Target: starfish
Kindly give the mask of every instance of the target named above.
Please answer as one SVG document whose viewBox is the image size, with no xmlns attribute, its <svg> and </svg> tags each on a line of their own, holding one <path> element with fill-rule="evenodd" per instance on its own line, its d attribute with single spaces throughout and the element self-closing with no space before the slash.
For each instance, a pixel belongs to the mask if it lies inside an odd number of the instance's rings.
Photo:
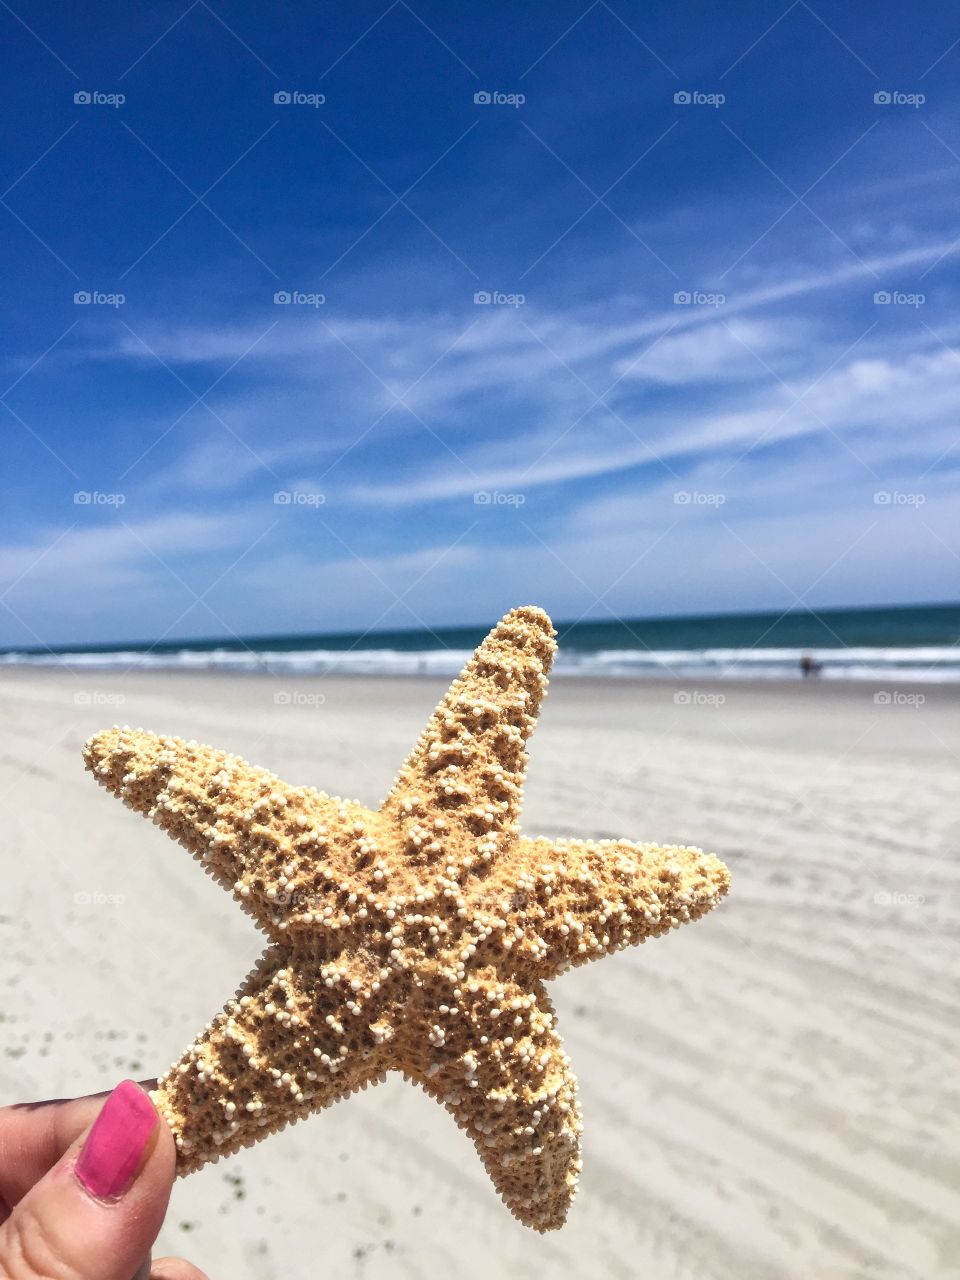
<svg viewBox="0 0 960 1280">
<path fill-rule="evenodd" d="M 379 811 L 302 786 L 295 788 L 240 758 L 197 743 L 118 726 L 95 735 L 85 746 L 85 762 L 101 784 L 178 840 L 254 919 L 269 943 L 242 986 L 158 1083 L 153 1098 L 175 1134 L 179 1173 L 191 1172 L 398 1070 L 444 1105 L 471 1138 L 505 1203 L 522 1222 L 541 1231 L 561 1226 L 577 1189 L 581 1125 L 576 1083 L 544 983 L 575 965 L 659 935 L 712 909 L 729 888 L 729 873 L 721 861 L 692 847 L 523 837 L 518 828 L 528 739 L 535 725 L 555 649 L 553 625 L 542 610 L 524 606 L 507 614 L 481 644 L 432 716 Z"/>
</svg>

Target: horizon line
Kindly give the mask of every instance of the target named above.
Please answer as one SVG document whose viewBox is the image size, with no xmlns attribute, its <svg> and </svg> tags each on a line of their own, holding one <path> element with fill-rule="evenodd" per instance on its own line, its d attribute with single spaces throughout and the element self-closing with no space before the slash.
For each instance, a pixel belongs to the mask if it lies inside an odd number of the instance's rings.
<svg viewBox="0 0 960 1280">
<path fill-rule="evenodd" d="M 399 627 L 367 630 L 362 627 L 327 631 L 299 631 L 255 635 L 201 636 L 188 638 L 51 644 L 43 643 L 28 646 L 0 644 L 0 655 L 22 654 L 104 652 L 129 650 L 166 652 L 178 646 L 242 646 L 250 648 L 272 641 L 304 640 L 309 638 L 333 640 L 352 637 L 405 636 L 434 632 L 475 632 L 482 637 L 494 623 L 425 624 L 419 626 Z M 960 600 L 917 603 L 892 603 L 821 608 L 804 605 L 787 609 L 731 610 L 707 613 L 655 615 L 599 618 L 585 617 L 552 622 L 557 632 L 589 624 L 597 625 L 702 622 L 735 618 L 783 618 L 806 615 L 817 617 L 825 615 L 932 609 L 960 609 Z"/>
</svg>

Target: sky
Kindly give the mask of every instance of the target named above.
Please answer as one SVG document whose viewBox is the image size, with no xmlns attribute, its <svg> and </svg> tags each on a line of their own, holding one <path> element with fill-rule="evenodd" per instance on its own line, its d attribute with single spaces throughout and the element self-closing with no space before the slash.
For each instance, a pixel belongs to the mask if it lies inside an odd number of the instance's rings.
<svg viewBox="0 0 960 1280">
<path fill-rule="evenodd" d="M 669 2 L 253 4 L 246 0 L 83 6 L 0 0 L 2 123 L 0 377 L 0 645 L 25 646 L 487 623 L 517 603 L 539 603 L 562 620 L 953 601 L 959 596 L 960 316 L 960 20 L 948 5 Z"/>
</svg>

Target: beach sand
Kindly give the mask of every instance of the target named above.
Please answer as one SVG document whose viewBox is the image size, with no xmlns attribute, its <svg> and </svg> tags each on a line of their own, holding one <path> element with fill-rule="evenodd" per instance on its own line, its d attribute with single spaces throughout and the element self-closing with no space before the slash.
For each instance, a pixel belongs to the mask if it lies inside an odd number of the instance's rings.
<svg viewBox="0 0 960 1280">
<path fill-rule="evenodd" d="M 177 1185 L 158 1251 L 186 1253 L 213 1277 L 521 1277 L 650 1277 L 656 1280 L 941 1280 L 960 1276 L 960 994 L 960 795 L 960 689 L 934 686 L 900 688 L 818 683 L 691 685 L 555 680 L 533 741 L 524 819 L 526 833 L 694 842 L 723 856 L 734 876 L 730 898 L 702 922 L 570 974 L 550 987 L 580 1086 L 585 1128 L 582 1188 L 563 1231 L 541 1237 L 515 1223 L 494 1193 L 469 1142 L 440 1107 L 397 1077 Z M 102 791 L 84 771 L 79 748 L 90 732 L 117 721 L 213 743 L 301 782 L 377 805 L 445 685 L 442 679 L 301 679 L 170 673 L 115 674 L 7 669 L 0 678 L 0 806 L 4 834 L 0 948 L 0 1102 L 90 1092 L 164 1070 L 233 991 L 262 948 L 252 924 L 176 844 Z"/>
</svg>

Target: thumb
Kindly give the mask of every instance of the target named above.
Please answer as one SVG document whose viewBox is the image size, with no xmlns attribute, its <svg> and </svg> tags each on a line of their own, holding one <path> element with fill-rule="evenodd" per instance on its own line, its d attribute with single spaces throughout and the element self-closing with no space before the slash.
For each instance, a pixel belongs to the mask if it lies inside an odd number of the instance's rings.
<svg viewBox="0 0 960 1280">
<path fill-rule="evenodd" d="M 0 1275 L 18 1280 L 130 1280 L 148 1254 L 162 1224 L 174 1176 L 175 1147 L 168 1127 L 163 1123 L 144 1090 L 126 1080 L 111 1092 L 91 1129 L 26 1193 L 0 1228 Z"/>
</svg>

